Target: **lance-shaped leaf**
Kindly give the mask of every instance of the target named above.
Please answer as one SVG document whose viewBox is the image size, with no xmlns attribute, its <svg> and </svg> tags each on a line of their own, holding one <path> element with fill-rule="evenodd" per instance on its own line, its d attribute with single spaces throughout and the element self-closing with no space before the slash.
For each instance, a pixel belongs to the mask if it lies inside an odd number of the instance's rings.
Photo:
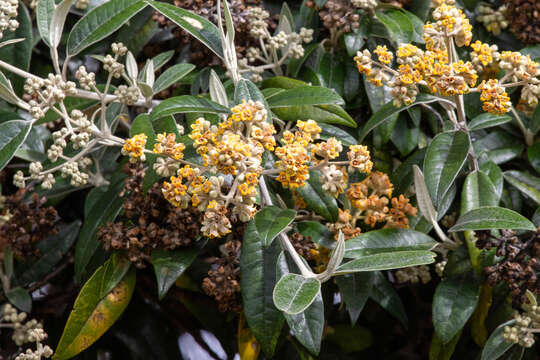
<svg viewBox="0 0 540 360">
<path fill-rule="evenodd" d="M 430 251 L 421 250 L 419 251 L 409 251 L 387 252 L 361 257 L 358 258 L 345 263 L 338 267 L 335 273 L 337 275 L 359 272 L 383 270 L 387 270 L 422 265 L 434 263 L 436 254 Z"/>
<path fill-rule="evenodd" d="M 373 272 L 362 272 L 356 273 L 338 276 L 335 279 L 350 317 L 352 325 L 356 323 L 370 295 L 373 284 Z"/>
<path fill-rule="evenodd" d="M 153 110 L 151 114 L 151 120 L 153 121 L 166 116 L 181 113 L 208 113 L 215 114 L 228 113 L 230 109 L 205 98 L 186 95 L 179 96 L 170 98 L 163 101 L 157 106 Z"/>
<path fill-rule="evenodd" d="M 147 5 L 143 0 L 115 0 L 106 2 L 98 6 L 91 10 L 74 25 L 69 34 L 66 51 L 69 56 L 75 56 L 86 48 L 110 35 L 118 29 Z"/>
<path fill-rule="evenodd" d="M 421 170 L 417 165 L 413 165 L 414 181 L 415 191 L 419 209 L 424 217 L 432 224 L 436 223 L 437 219 L 437 213 L 434 207 L 428 190 L 426 185 L 424 176 Z"/>
<path fill-rule="evenodd" d="M 443 198 L 450 188 L 464 164 L 469 150 L 469 139 L 467 133 L 460 131 L 443 133 L 436 136 L 428 148 L 424 162 L 424 174 L 427 187 L 437 209 L 440 205 Z"/>
<path fill-rule="evenodd" d="M 55 8 L 55 0 L 38 0 L 36 8 L 36 17 L 37 27 L 42 40 L 49 46 L 51 45 L 50 40 L 50 32 L 52 19 Z"/>
<path fill-rule="evenodd" d="M 322 216 L 327 220 L 333 222 L 337 221 L 338 215 L 338 211 L 337 202 L 335 198 L 327 192 L 323 190 L 320 180 L 321 175 L 319 171 L 310 171 L 310 176 L 305 185 L 297 189 L 296 190 L 299 196 L 303 198 L 306 203 L 307 208 Z"/>
<path fill-rule="evenodd" d="M 50 25 L 49 42 L 48 43 L 52 49 L 57 48 L 60 43 L 63 32 L 65 21 L 71 7 L 73 0 L 64 0 L 56 6 L 54 11 L 52 17 Z"/>
<path fill-rule="evenodd" d="M 370 255 L 392 252 L 428 250 L 432 249 L 437 243 L 433 238 L 423 233 L 409 229 L 399 229 L 390 228 L 371 231 L 345 241 L 345 258 L 361 258 Z"/>
<path fill-rule="evenodd" d="M 90 346 L 110 328 L 123 312 L 129 303 L 135 286 L 136 273 L 134 268 L 127 272 L 108 293 L 102 294 L 101 289 L 109 282 L 114 271 L 106 272 L 106 264 L 98 268 L 91 278 L 85 283 L 76 300 L 63 332 L 62 336 L 52 359 L 61 360 L 72 358 Z M 113 261 L 109 259 L 108 263 Z"/>
<path fill-rule="evenodd" d="M 512 171 L 506 171 L 503 173 L 504 179 L 534 201 L 540 206 L 540 178 L 532 175 L 526 172 L 520 171 L 510 170 Z"/>
<path fill-rule="evenodd" d="M 367 134 L 377 127 L 393 118 L 394 115 L 411 107 L 420 104 L 426 104 L 434 102 L 439 100 L 439 98 L 429 95 L 419 94 L 416 100 L 413 104 L 406 106 L 399 107 L 395 107 L 392 102 L 386 104 L 380 108 L 377 112 L 372 115 L 366 124 L 365 124 L 359 137 L 359 143 L 363 140 Z"/>
<path fill-rule="evenodd" d="M 373 283 L 369 298 L 378 303 L 383 308 L 402 323 L 407 328 L 408 320 L 404 306 L 399 295 L 392 284 L 388 281 L 383 273 L 378 271 L 372 273 L 371 281 Z"/>
<path fill-rule="evenodd" d="M 484 113 L 479 115 L 472 119 L 468 125 L 469 130 L 473 131 L 501 125 L 511 121 L 512 117 L 508 115 L 496 115 L 488 113 Z"/>
<path fill-rule="evenodd" d="M 209 90 L 212 101 L 224 106 L 228 106 L 229 105 L 226 91 L 219 77 L 213 69 L 210 73 L 209 84 Z"/>
<path fill-rule="evenodd" d="M 146 2 L 194 37 L 200 41 L 218 56 L 223 59 L 223 50 L 219 30 L 211 21 L 194 13 L 171 4 L 156 1 L 146 0 Z"/>
<path fill-rule="evenodd" d="M 472 278 L 465 277 L 461 278 L 446 278 L 438 285 L 434 295 L 432 310 L 433 310 L 433 322 L 436 333 L 443 343 L 448 343 L 463 327 L 472 314 L 476 306 L 479 295 L 479 284 Z"/>
<path fill-rule="evenodd" d="M 506 208 L 496 207 L 479 207 L 481 208 L 474 209 L 461 216 L 453 227 L 448 231 L 457 232 L 455 231 L 476 230 L 504 229 L 525 230 L 535 231 L 536 229 L 535 225 L 526 218 L 514 211 Z"/>
<path fill-rule="evenodd" d="M 21 120 L 12 120 L 0 123 L 0 169 L 3 169 L 12 158 L 17 150 L 25 141 L 32 127 L 32 123 Z"/>
<path fill-rule="evenodd" d="M 343 99 L 334 91 L 327 88 L 315 86 L 302 86 L 280 92 L 268 99 L 268 104 L 272 109 L 277 108 L 292 107 L 302 105 L 325 105 L 332 104 L 339 105 L 344 104 Z"/>
<path fill-rule="evenodd" d="M 321 285 L 319 280 L 315 278 L 307 278 L 301 275 L 289 273 L 285 275 L 279 280 L 274 289 L 273 296 L 274 303 L 278 309 L 288 314 L 294 315 L 303 312 L 308 307 L 309 307 L 319 293 Z"/>
<path fill-rule="evenodd" d="M 274 352 L 284 321 L 282 314 L 274 305 L 272 295 L 277 280 L 275 266 L 279 253 L 280 246 L 277 241 L 266 247 L 253 218 L 248 225 L 244 233 L 240 258 L 241 286 L 245 317 L 253 333 L 267 356 L 271 357 Z"/>
<path fill-rule="evenodd" d="M 5 292 L 5 294 L 10 303 L 16 307 L 23 312 L 30 313 L 32 308 L 32 298 L 28 291 L 23 288 L 19 286 L 11 289 Z"/>
</svg>

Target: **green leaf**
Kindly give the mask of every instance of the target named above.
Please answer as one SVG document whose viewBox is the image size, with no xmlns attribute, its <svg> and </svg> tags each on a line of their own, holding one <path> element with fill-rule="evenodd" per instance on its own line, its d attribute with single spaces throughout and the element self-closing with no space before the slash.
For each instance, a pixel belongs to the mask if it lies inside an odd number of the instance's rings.
<svg viewBox="0 0 540 360">
<path fill-rule="evenodd" d="M 12 158 L 17 150 L 25 141 L 32 127 L 32 123 L 21 120 L 12 120 L 0 123 L 0 169 L 3 169 Z"/>
<path fill-rule="evenodd" d="M 328 124 L 322 123 L 317 124 L 322 130 L 319 137 L 323 140 L 328 140 L 329 138 L 334 137 L 343 143 L 342 144 L 347 146 L 356 145 L 357 143 L 356 139 L 346 131 L 338 127 Z"/>
<path fill-rule="evenodd" d="M 464 214 L 469 211 L 480 207 L 493 206 L 497 206 L 499 202 L 499 198 L 497 195 L 497 191 L 490 179 L 484 172 L 475 170 L 467 176 L 463 185 L 461 200 L 461 213 Z"/>
<path fill-rule="evenodd" d="M 195 65 L 189 64 L 176 64 L 164 71 L 156 80 L 153 86 L 153 91 L 155 94 L 161 92 L 181 79 L 189 73 L 195 69 Z"/>
<path fill-rule="evenodd" d="M 223 59 L 223 50 L 219 31 L 217 26 L 207 19 L 191 12 L 168 3 L 146 0 L 146 2 L 194 37 L 200 41 L 218 56 Z"/>
<path fill-rule="evenodd" d="M 437 335 L 437 333 L 433 333 L 432 340 L 429 352 L 429 360 L 450 360 L 454 352 L 456 346 L 461 336 L 462 332 L 463 331 L 459 331 L 452 339 L 452 340 L 445 344 L 441 340 Z"/>
<path fill-rule="evenodd" d="M 264 247 L 267 247 L 271 245 L 275 237 L 294 221 L 296 214 L 296 210 L 284 209 L 274 206 L 264 208 L 257 213 L 252 221 L 254 224 L 254 232 L 252 235 L 258 236 Z"/>
<path fill-rule="evenodd" d="M 360 257 L 345 263 L 338 267 L 335 273 L 335 275 L 359 272 L 396 269 L 401 268 L 434 263 L 436 254 L 430 251 L 408 251 L 386 252 Z"/>
<path fill-rule="evenodd" d="M 33 45 L 33 31 L 31 17 L 24 3 L 18 1 L 18 15 L 16 19 L 19 23 L 18 28 L 14 31 L 4 31 L 2 39 L 2 42 L 6 42 L 11 40 L 24 38 L 25 40 L 17 43 L 8 45 L 0 48 L 0 60 L 12 65 L 15 65 L 19 70 L 29 71 Z M 23 91 L 25 79 L 13 73 L 8 73 L 7 77 L 12 83 L 16 93 L 20 95 Z"/>
<path fill-rule="evenodd" d="M 361 326 L 353 326 L 346 324 L 336 324 L 331 326 L 331 331 L 328 332 L 326 340 L 334 343 L 339 346 L 344 353 L 348 354 L 364 350 L 373 345 L 373 336 L 370 330 Z"/>
<path fill-rule="evenodd" d="M 131 267 L 132 263 L 125 257 L 116 252 L 111 255 L 110 261 L 105 262 L 103 266 L 103 280 L 99 289 L 99 296 L 102 298 L 111 292 L 125 276 Z"/>
<path fill-rule="evenodd" d="M 534 176 L 526 172 L 511 170 L 513 171 L 505 171 L 503 174 L 505 180 L 515 187 L 524 194 L 540 205 L 540 178 Z"/>
<path fill-rule="evenodd" d="M 502 171 L 498 165 L 491 161 L 488 161 L 480 166 L 480 170 L 486 174 L 490 179 L 496 190 L 496 195 L 500 200 L 503 190 L 504 180 Z"/>
<path fill-rule="evenodd" d="M 413 26 L 407 15 L 398 10 L 391 9 L 391 10 L 385 12 L 377 11 L 375 15 L 380 22 L 382 22 L 389 31 L 391 35 L 391 39 L 398 44 L 405 43 L 409 43 L 412 41 L 414 30 Z"/>
<path fill-rule="evenodd" d="M 479 284 L 471 278 L 464 277 L 462 278 L 444 278 L 435 290 L 432 309 L 433 313 L 433 322 L 436 334 L 440 339 L 443 344 L 449 343 L 463 327 L 474 311 L 479 298 Z"/>
<path fill-rule="evenodd" d="M 39 33 L 42 40 L 49 46 L 51 45 L 49 36 L 52 19 L 53 14 L 55 9 L 55 0 L 40 0 L 37 2 L 36 13 L 36 20 Z"/>
<path fill-rule="evenodd" d="M 393 252 L 428 250 L 432 249 L 437 243 L 435 240 L 423 233 L 414 230 L 406 229 L 389 228 L 377 230 L 367 232 L 346 241 L 345 254 L 345 258 L 361 258 L 370 255 Z"/>
<path fill-rule="evenodd" d="M 257 229 L 256 223 L 253 219 L 248 225 L 244 233 L 240 258 L 241 284 L 244 312 L 247 322 L 255 337 L 268 357 L 272 357 L 284 322 L 282 314 L 275 306 L 273 300 L 273 290 L 277 281 L 276 276 L 276 265 L 279 253 L 279 242 L 274 242 L 267 248 Z"/>
<path fill-rule="evenodd" d="M 305 105 L 325 105 L 332 104 L 339 105 L 344 104 L 343 99 L 334 91 L 327 88 L 316 86 L 303 86 L 287 90 L 285 90 L 275 95 L 268 99 L 268 103 L 271 109 L 278 108 L 295 107 Z"/>
<path fill-rule="evenodd" d="M 214 114 L 229 113 L 229 109 L 219 104 L 205 98 L 186 95 L 181 95 L 183 96 L 172 97 L 163 101 L 152 110 L 151 119 L 153 121 L 166 116 L 181 113 L 209 113 Z"/>
<path fill-rule="evenodd" d="M 373 273 L 373 279 L 372 277 L 373 285 L 369 298 L 376 302 L 383 308 L 401 322 L 407 328 L 408 320 L 404 306 L 397 292 L 385 277 L 383 273 L 379 271 Z"/>
<path fill-rule="evenodd" d="M 434 138 L 427 150 L 423 168 L 426 184 L 436 208 L 440 207 L 443 198 L 448 191 L 465 163 L 469 149 L 469 139 L 467 133 L 460 131 L 453 132 L 441 133 Z"/>
<path fill-rule="evenodd" d="M 320 180 L 320 172 L 316 171 L 310 171 L 310 176 L 305 185 L 297 189 L 296 190 L 299 196 L 303 198 L 306 203 L 307 208 L 315 212 L 331 222 L 336 222 L 338 218 L 338 208 L 336 199 L 327 192 L 323 190 Z"/>
<path fill-rule="evenodd" d="M 255 101 L 259 101 L 263 103 L 267 111 L 267 121 L 271 121 L 271 113 L 270 108 L 264 96 L 259 89 L 254 83 L 249 80 L 244 79 L 240 79 L 236 85 L 234 95 L 234 101 L 236 104 L 240 104 L 244 101 L 248 101 L 250 100 Z"/>
<path fill-rule="evenodd" d="M 124 184 L 123 177 L 121 177 L 111 184 L 106 192 L 99 193 L 99 198 L 95 200 L 94 204 L 89 210 L 82 226 L 75 249 L 75 273 L 76 279 L 80 282 L 83 278 L 86 267 L 95 251 L 99 246 L 99 242 L 97 238 L 97 232 L 100 226 L 104 225 L 108 222 L 114 220 L 120 211 L 124 200 L 119 194 Z"/>
<path fill-rule="evenodd" d="M 41 241 L 37 245 L 41 255 L 40 258 L 31 264 L 22 271 L 18 277 L 21 283 L 25 284 L 30 282 L 39 280 L 45 276 L 61 261 L 63 257 L 69 250 L 77 237 L 81 224 L 81 220 L 77 220 L 61 228 L 57 234 L 52 235 Z"/>
<path fill-rule="evenodd" d="M 325 319 L 324 318 L 324 308 L 323 299 L 320 291 L 319 291 L 310 306 L 302 312 L 294 315 L 283 313 L 291 331 L 297 340 L 313 354 L 319 354 L 323 332 Z M 294 265 L 288 266 L 285 255 L 282 251 L 278 259 L 277 266 L 277 276 L 282 277 L 289 273 L 289 269 L 296 270 Z"/>
<path fill-rule="evenodd" d="M 69 56 L 75 56 L 88 47 L 110 35 L 117 30 L 147 5 L 144 1 L 136 0 L 116 0 L 112 1 L 108 1 L 97 7 L 91 10 L 76 23 L 71 30 L 68 37 L 66 51 Z"/>
<path fill-rule="evenodd" d="M 152 58 L 147 60 L 145 64 L 139 73 L 137 77 L 137 81 L 144 81 L 146 78 L 146 72 L 148 68 L 150 63 L 153 63 L 154 71 L 158 71 L 162 67 L 174 56 L 174 50 L 169 51 L 163 52 L 157 55 Z"/>
<path fill-rule="evenodd" d="M 110 328 L 123 312 L 129 303 L 135 286 L 136 274 L 134 267 L 129 271 L 125 275 L 109 293 L 102 295 L 100 291 L 106 283 L 110 280 L 107 276 L 106 267 L 113 260 L 108 260 L 108 262 L 99 268 L 85 284 L 81 290 L 76 300 L 63 332 L 62 336 L 54 354 L 53 359 L 58 360 L 63 360 L 71 358 L 75 356 L 90 346 L 106 332 Z"/>
<path fill-rule="evenodd" d="M 359 22 L 359 26 L 351 32 L 344 34 L 344 41 L 348 55 L 351 57 L 355 56 L 356 52 L 360 50 L 364 45 L 368 35 L 370 24 L 370 16 L 362 16 Z"/>
<path fill-rule="evenodd" d="M 186 248 L 180 248 L 173 250 L 169 250 L 157 249 L 151 252 L 151 260 L 157 280 L 158 297 L 161 301 L 168 291 L 175 282 L 193 262 L 206 242 L 199 239 L 197 246 Z"/>
<path fill-rule="evenodd" d="M 307 278 L 301 275 L 289 273 L 285 275 L 279 280 L 274 289 L 273 298 L 275 306 L 280 310 L 288 314 L 293 315 L 301 313 L 310 306 L 320 292 L 321 282 L 315 278 Z"/>
<path fill-rule="evenodd" d="M 509 229 L 520 230 L 526 230 L 535 231 L 537 227 L 527 219 L 515 211 L 509 209 L 498 207 L 479 207 L 481 208 L 474 209 L 461 216 L 453 227 L 449 231 L 454 232 L 458 231 L 473 230 Z"/>
<path fill-rule="evenodd" d="M 529 125 L 530 129 L 533 134 L 537 134 L 540 130 L 540 107 L 537 106 L 533 114 L 531 121 Z"/>
<path fill-rule="evenodd" d="M 396 114 L 418 104 L 426 104 L 438 101 L 438 98 L 430 95 L 423 94 L 419 94 L 416 100 L 413 104 L 406 106 L 399 107 L 395 107 L 392 102 L 387 103 L 374 113 L 369 119 L 362 129 L 362 131 L 359 137 L 359 142 L 362 142 L 365 137 L 374 129 L 387 121 L 391 120 Z"/>
<path fill-rule="evenodd" d="M 515 320 L 511 320 L 499 325 L 493 332 L 488 339 L 482 351 L 481 360 L 497 360 L 512 347 L 514 343 L 509 342 L 504 339 L 504 328 L 507 326 L 512 326 L 515 324 Z"/>
<path fill-rule="evenodd" d="M 488 113 L 484 113 L 479 115 L 472 119 L 468 125 L 470 131 L 474 131 L 504 124 L 510 122 L 512 119 L 512 117 L 508 115 L 496 115 Z"/>
<path fill-rule="evenodd" d="M 308 105 L 304 106 L 295 106 L 283 108 L 275 108 L 271 110 L 281 119 L 287 121 L 307 120 L 311 119 L 319 123 L 324 123 L 348 126 L 351 127 L 357 127 L 357 125 L 353 118 L 344 110 L 339 105 L 321 105 L 313 106 Z"/>
<path fill-rule="evenodd" d="M 537 142 L 537 143 L 529 147 L 528 146 L 527 153 L 529 161 L 538 174 L 540 174 L 540 142 Z"/>
<path fill-rule="evenodd" d="M 373 284 L 373 272 L 362 272 L 358 273 L 354 273 L 335 277 L 336 284 L 339 286 L 339 291 L 344 301 L 351 320 L 351 324 L 354 325 L 357 321 L 370 295 Z"/>
<path fill-rule="evenodd" d="M 16 287 L 7 291 L 5 294 L 10 303 L 16 307 L 23 312 L 30 313 L 32 308 L 32 298 L 28 291 L 21 287 Z"/>
<path fill-rule="evenodd" d="M 336 244 L 333 233 L 323 224 L 319 222 L 315 221 L 302 221 L 295 224 L 298 230 L 302 235 L 306 237 L 310 236 L 313 242 L 327 248 L 333 248 Z"/>
</svg>

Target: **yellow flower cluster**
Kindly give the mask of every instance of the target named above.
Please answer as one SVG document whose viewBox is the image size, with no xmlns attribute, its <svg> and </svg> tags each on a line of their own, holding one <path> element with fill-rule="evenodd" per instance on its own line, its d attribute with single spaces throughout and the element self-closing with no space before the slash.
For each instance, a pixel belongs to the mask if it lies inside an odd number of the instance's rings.
<svg viewBox="0 0 540 360">
<path fill-rule="evenodd" d="M 144 151 L 147 139 L 147 136 L 144 134 L 138 134 L 130 138 L 126 139 L 121 151 L 122 155 L 127 156 L 129 155 L 131 162 L 135 162 L 139 160 L 144 161 L 145 159 Z"/>
<path fill-rule="evenodd" d="M 365 75 L 372 84 L 379 86 L 386 85 L 390 87 L 395 107 L 412 104 L 416 99 L 420 85 L 427 86 L 431 93 L 448 97 L 466 94 L 472 91 L 482 92 L 483 108 L 487 111 L 498 114 L 510 111 L 511 105 L 504 88 L 508 86 L 523 86 L 520 101 L 530 107 L 537 106 L 540 95 L 539 64 L 518 52 L 504 51 L 499 53 L 496 45 L 490 45 L 477 41 L 471 44 L 472 28 L 463 11 L 455 7 L 453 0 L 440 0 L 433 2 L 437 5 L 432 15 L 435 22 L 427 22 L 424 27 L 425 51 L 411 44 L 401 44 L 396 52 L 397 71 L 389 66 L 394 57 L 385 46 L 379 46 L 373 51 L 377 56 L 377 60 L 373 60 L 371 52 L 367 49 L 357 53 L 354 59 L 359 71 Z M 470 46 L 470 61 L 459 60 L 454 44 L 458 46 Z M 489 73 L 496 75 L 499 69 L 505 70 L 505 76 L 500 82 L 485 77 Z M 476 88 L 479 76 L 477 72 L 482 72 L 483 83 Z M 504 81 L 514 82 L 507 85 Z"/>
<path fill-rule="evenodd" d="M 305 185 L 310 169 L 320 170 L 322 188 L 336 198 L 348 188 L 347 164 L 350 171 L 370 172 L 373 166 L 367 147 L 359 145 L 349 146 L 348 160 L 338 161 L 343 149 L 341 141 L 332 137 L 324 141 L 320 139 L 321 129 L 314 120 L 297 121 L 295 131 L 285 130 L 282 135 L 281 146 L 276 146 L 275 129 L 267 120 L 267 114 L 262 102 L 245 101 L 231 109 L 231 115 L 217 126 L 202 118 L 197 119 L 191 126 L 192 132 L 188 135 L 193 141 L 193 146 L 202 159 L 202 166 L 184 159 L 185 144 L 177 141 L 175 134 L 157 134 L 153 152 L 162 156 L 155 161 L 154 169 L 161 175 L 167 174 L 168 180 L 163 182 L 162 191 L 165 198 L 176 207 L 194 206 L 204 214 L 201 229 L 204 235 L 211 238 L 220 237 L 231 231 L 231 215 L 246 223 L 256 214 L 255 204 L 260 177 L 263 173 L 262 156 L 265 151 L 273 151 L 278 159 L 275 163 L 276 170 L 270 168 L 265 174 L 277 174 L 276 180 L 285 187 L 292 189 L 295 202 L 300 205 L 304 201 L 294 194 L 294 189 Z M 134 159 L 143 159 L 146 135 L 140 134 L 126 141 L 122 152 Z"/>
</svg>

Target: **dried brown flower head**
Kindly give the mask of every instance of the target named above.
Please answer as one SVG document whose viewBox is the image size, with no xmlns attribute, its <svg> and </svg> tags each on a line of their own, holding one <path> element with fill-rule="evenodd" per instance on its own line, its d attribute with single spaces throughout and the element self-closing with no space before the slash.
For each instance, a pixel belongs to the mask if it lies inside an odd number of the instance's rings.
<svg viewBox="0 0 540 360">
<path fill-rule="evenodd" d="M 536 0 L 504 0 L 507 7 L 505 15 L 509 22 L 511 29 L 518 39 L 524 43 L 530 45 L 540 43 L 540 1 Z"/>
<path fill-rule="evenodd" d="M 30 199 L 24 199 L 25 192 L 21 189 L 14 194 L 3 198 L 3 206 L 1 210 L 1 215 L 2 219 L 0 227 L 0 254 L 9 245 L 17 257 L 24 258 L 31 256 L 37 256 L 39 252 L 35 244 L 49 236 L 57 233 L 56 223 L 59 219 L 57 212 L 53 206 L 45 206 L 47 199 L 34 193 Z"/>
</svg>

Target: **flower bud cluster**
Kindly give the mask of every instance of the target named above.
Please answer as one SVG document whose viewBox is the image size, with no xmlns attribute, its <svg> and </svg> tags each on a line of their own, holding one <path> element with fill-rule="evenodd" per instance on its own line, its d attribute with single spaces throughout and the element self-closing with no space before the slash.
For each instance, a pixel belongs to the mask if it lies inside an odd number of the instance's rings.
<svg viewBox="0 0 540 360">
<path fill-rule="evenodd" d="M 28 78 L 25 83 L 24 88 L 25 93 L 34 99 L 29 101 L 30 108 L 29 112 L 35 120 L 45 116 L 45 109 L 63 101 L 68 96 L 72 96 L 76 94 L 76 84 L 70 81 L 64 81 L 60 75 L 51 74 L 50 73 L 46 79 L 36 78 Z"/>
<path fill-rule="evenodd" d="M 505 17 L 505 13 L 507 9 L 506 5 L 501 6 L 495 10 L 489 4 L 485 3 L 480 3 L 477 10 L 478 15 L 476 18 L 476 20 L 483 24 L 486 29 L 491 32 L 495 35 L 499 35 L 501 31 L 507 28 L 509 24 L 507 19 Z"/>
<path fill-rule="evenodd" d="M 524 312 L 521 314 L 516 311 L 514 314 L 515 325 L 511 326 L 505 326 L 503 335 L 505 340 L 511 343 L 518 344 L 523 347 L 529 348 L 533 346 L 535 342 L 534 332 L 538 332 L 540 329 L 540 306 L 527 304 L 523 305 Z"/>
<path fill-rule="evenodd" d="M 119 102 L 128 105 L 134 105 L 137 101 L 139 97 L 140 92 L 137 86 L 131 86 L 121 85 L 115 90 L 114 95 L 117 96 Z"/>
<path fill-rule="evenodd" d="M 82 10 L 86 10 L 88 7 L 90 3 L 90 0 L 76 0 L 75 4 L 74 4 L 76 8 Z"/>
<path fill-rule="evenodd" d="M 76 72 L 75 75 L 76 78 L 79 82 L 82 88 L 86 90 L 91 90 L 96 84 L 95 77 L 95 73 L 92 72 L 88 73 L 85 66 L 80 66 Z"/>
<path fill-rule="evenodd" d="M 0 0 L 0 40 L 3 36 L 3 32 L 7 30 L 13 32 L 19 27 L 19 23 L 16 19 L 18 15 L 18 11 L 19 1 L 17 0 Z"/>
<path fill-rule="evenodd" d="M 12 339 L 18 347 L 26 343 L 36 343 L 36 350 L 27 349 L 26 352 L 20 354 L 14 359 L 19 360 L 39 360 L 43 358 L 50 358 L 53 354 L 53 350 L 48 346 L 41 343 L 47 339 L 47 335 L 43 329 L 42 324 L 34 319 L 24 322 L 27 318 L 27 314 L 23 312 L 19 313 L 10 303 L 4 305 L 0 312 L 0 324 L 4 327 L 13 329 Z"/>
<path fill-rule="evenodd" d="M 257 82 L 262 81 L 261 75 L 264 70 L 264 67 L 257 66 L 257 63 L 262 63 L 266 65 L 273 64 L 277 67 L 281 66 L 285 61 L 291 58 L 298 59 L 304 55 L 304 48 L 301 44 L 311 42 L 313 37 L 313 29 L 301 28 L 300 33 L 292 32 L 288 33 L 281 31 L 274 35 L 270 35 L 268 21 L 269 13 L 265 10 L 259 7 L 249 7 L 246 16 L 250 25 L 250 35 L 255 38 L 260 40 L 262 48 L 254 47 L 249 47 L 246 51 L 246 57 L 239 60 L 239 65 L 241 72 L 251 72 L 251 77 L 252 81 Z M 278 58 L 278 52 L 282 53 Z"/>
</svg>

